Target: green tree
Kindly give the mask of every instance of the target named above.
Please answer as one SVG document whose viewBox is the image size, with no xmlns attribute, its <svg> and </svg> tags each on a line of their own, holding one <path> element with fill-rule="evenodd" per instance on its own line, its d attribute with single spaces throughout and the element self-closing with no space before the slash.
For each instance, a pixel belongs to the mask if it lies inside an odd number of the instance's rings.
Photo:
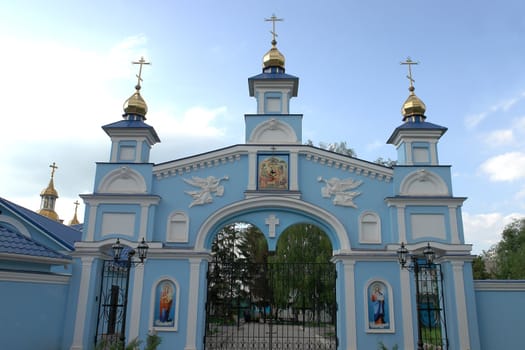
<svg viewBox="0 0 525 350">
<path fill-rule="evenodd" d="M 312 224 L 296 224 L 285 230 L 279 239 L 275 254 L 269 258 L 270 266 L 270 282 L 275 304 L 278 308 L 285 309 L 291 307 L 297 316 L 300 309 L 312 309 L 317 311 L 319 320 L 319 314 L 323 309 L 329 311 L 335 297 L 335 288 L 333 275 L 336 271 L 330 261 L 332 254 L 332 248 L 330 240 L 322 230 Z"/>
<path fill-rule="evenodd" d="M 474 280 L 479 280 L 490 279 L 491 277 L 490 273 L 487 270 L 485 263 L 484 257 L 483 255 L 479 255 L 474 258 L 474 259 L 472 263 L 473 275 Z"/>
<path fill-rule="evenodd" d="M 495 248 L 495 277 L 499 279 L 525 279 L 525 218 L 515 219 L 511 224 L 507 225 L 502 233 L 502 238 Z"/>
<path fill-rule="evenodd" d="M 342 141 L 338 143 L 338 142 L 326 144 L 327 143 L 321 142 L 319 144 L 319 148 L 327 150 L 333 152 L 349 156 L 356 157 L 356 153 L 353 149 L 348 147 L 346 142 L 344 141 Z M 314 146 L 313 142 L 312 140 L 308 140 L 305 145 Z"/>
</svg>

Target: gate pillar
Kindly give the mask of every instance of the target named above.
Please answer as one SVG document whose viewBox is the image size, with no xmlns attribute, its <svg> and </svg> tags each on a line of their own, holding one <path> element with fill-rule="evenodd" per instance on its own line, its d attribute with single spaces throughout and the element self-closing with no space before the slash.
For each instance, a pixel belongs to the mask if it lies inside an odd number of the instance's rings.
<svg viewBox="0 0 525 350">
<path fill-rule="evenodd" d="M 197 339 L 199 339 L 200 348 L 202 348 L 202 342 L 204 329 L 204 322 L 200 320 L 204 318 L 206 294 L 206 269 L 202 262 L 208 262 L 208 257 L 195 257 L 189 259 L 189 267 L 190 271 L 188 303 L 187 323 L 186 344 L 183 350 L 197 350 Z"/>
<path fill-rule="evenodd" d="M 355 261 L 351 257 L 342 255 L 334 255 L 332 261 L 336 264 L 337 274 L 337 294 L 338 310 L 337 315 L 338 329 L 339 349 L 357 350 L 357 330 L 355 301 L 355 272 L 354 274 Z"/>
</svg>

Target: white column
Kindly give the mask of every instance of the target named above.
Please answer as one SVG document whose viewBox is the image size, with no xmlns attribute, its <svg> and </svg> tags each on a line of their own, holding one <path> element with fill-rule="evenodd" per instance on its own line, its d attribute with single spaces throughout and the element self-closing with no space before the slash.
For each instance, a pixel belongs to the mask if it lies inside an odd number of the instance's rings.
<svg viewBox="0 0 525 350">
<path fill-rule="evenodd" d="M 346 321 L 345 338 L 346 336 L 347 349 L 357 350 L 357 334 L 356 313 L 355 304 L 356 300 L 355 293 L 355 272 L 354 274 L 355 261 L 351 260 L 342 260 L 343 265 L 344 277 L 345 307 L 346 305 L 345 315 Z"/>
<path fill-rule="evenodd" d="M 464 261 L 451 261 L 455 289 L 456 307 L 456 313 L 458 328 L 458 332 L 460 343 L 460 350 L 466 350 L 470 349 L 470 337 L 468 325 L 466 299 L 465 295 L 464 276 L 463 270 L 464 268 Z"/>
<path fill-rule="evenodd" d="M 89 285 L 94 257 L 81 257 L 81 279 L 78 298 L 75 321 L 73 343 L 70 350 L 82 350 L 83 346 L 84 330 L 86 329 L 85 324 L 85 320 L 88 302 L 89 290 Z"/>
<path fill-rule="evenodd" d="M 88 202 L 87 204 L 89 209 L 89 218 L 87 228 L 88 230 L 86 236 L 86 241 L 93 241 L 94 239 L 95 224 L 98 205 L 94 204 L 92 206 L 92 204 Z"/>
<path fill-rule="evenodd" d="M 131 312 L 129 333 L 128 342 L 139 336 L 139 325 L 141 310 L 141 306 L 143 290 L 144 274 L 144 264 L 140 264 L 135 266 L 134 272 L 132 300 L 131 301 Z"/>
<path fill-rule="evenodd" d="M 458 222 L 456 212 L 457 207 L 455 206 L 449 206 L 450 227 L 451 231 L 451 243 L 454 244 L 460 244 L 458 228 Z"/>
<path fill-rule="evenodd" d="M 184 350 L 196 350 L 196 336 L 198 325 L 197 326 L 198 319 L 197 315 L 198 311 L 199 287 L 199 281 L 200 265 L 203 259 L 199 258 L 189 258 L 190 266 L 189 295 L 188 306 L 187 325 L 186 344 Z"/>
<path fill-rule="evenodd" d="M 248 190 L 256 190 L 256 178 L 257 168 L 256 170 L 257 165 L 256 158 L 257 154 L 255 152 L 251 151 L 248 155 Z"/>
<path fill-rule="evenodd" d="M 413 304 L 412 299 L 411 293 L 410 272 L 406 269 L 401 269 L 400 274 L 401 298 L 402 307 L 401 318 L 402 316 L 403 332 L 405 349 L 415 349 L 414 338 L 414 323 L 412 309 Z"/>
<path fill-rule="evenodd" d="M 295 151 L 290 153 L 290 169 L 289 167 L 290 175 L 290 179 L 289 186 L 290 191 L 298 191 L 299 188 L 298 183 L 298 155 L 297 151 Z"/>
<path fill-rule="evenodd" d="M 397 206 L 397 212 L 399 240 L 402 242 L 407 242 L 406 230 L 405 213 L 405 207 L 404 205 L 401 205 Z"/>
</svg>

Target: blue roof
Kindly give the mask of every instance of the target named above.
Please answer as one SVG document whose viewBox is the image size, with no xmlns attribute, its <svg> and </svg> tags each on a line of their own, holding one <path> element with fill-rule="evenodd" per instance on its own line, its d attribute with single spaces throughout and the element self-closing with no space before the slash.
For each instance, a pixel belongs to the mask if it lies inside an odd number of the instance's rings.
<svg viewBox="0 0 525 350">
<path fill-rule="evenodd" d="M 137 129 L 144 129 L 150 131 L 157 142 L 160 142 L 160 139 L 153 127 L 147 124 L 141 120 L 123 120 L 116 122 L 112 123 L 102 126 L 102 129 L 106 131 L 106 134 L 108 129 L 128 129 L 132 128 Z"/>
<path fill-rule="evenodd" d="M 3 205 L 11 210 L 25 220 L 37 227 L 59 243 L 69 250 L 74 250 L 74 243 L 81 240 L 82 232 L 76 229 L 41 215 L 33 211 L 20 206 L 0 197 L 0 205 Z"/>
<path fill-rule="evenodd" d="M 448 129 L 448 128 L 435 124 L 423 121 L 411 122 L 413 121 L 407 121 L 401 125 L 396 128 L 390 137 L 387 141 L 388 144 L 392 143 L 394 139 L 399 132 L 403 130 L 431 130 L 440 131 L 442 136 Z"/>
<path fill-rule="evenodd" d="M 298 90 L 298 84 L 299 78 L 292 75 L 287 74 L 283 73 L 261 73 L 248 79 L 249 88 L 249 92 L 250 96 L 254 96 L 254 81 L 259 80 L 290 80 L 294 81 L 294 88 L 292 92 L 293 96 L 297 96 Z"/>
<path fill-rule="evenodd" d="M 48 248 L 45 246 L 5 226 L 0 223 L 0 253 L 17 254 L 38 257 L 42 257 L 58 259 L 72 259 L 67 256 Z"/>
</svg>

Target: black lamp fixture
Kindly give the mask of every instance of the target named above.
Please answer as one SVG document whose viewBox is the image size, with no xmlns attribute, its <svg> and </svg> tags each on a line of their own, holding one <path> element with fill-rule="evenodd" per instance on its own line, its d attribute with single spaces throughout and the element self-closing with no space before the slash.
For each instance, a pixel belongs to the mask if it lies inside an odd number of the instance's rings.
<svg viewBox="0 0 525 350">
<path fill-rule="evenodd" d="M 138 258 L 142 264 L 147 257 L 147 254 L 149 247 L 144 238 L 143 237 L 141 241 L 138 245 L 136 249 L 131 249 L 127 255 L 127 257 L 129 262 L 138 251 Z M 116 241 L 112 246 L 114 261 L 118 261 L 121 259 L 124 246 L 120 243 L 120 239 L 118 237 Z"/>
<path fill-rule="evenodd" d="M 405 268 L 409 269 L 414 267 L 413 266 L 407 265 L 408 259 L 411 258 L 413 263 L 418 263 L 418 255 L 411 255 L 406 247 L 404 242 L 402 242 L 400 247 L 397 251 L 398 259 L 401 268 Z M 435 256 L 436 255 L 434 250 L 431 246 L 429 241 L 427 245 L 423 251 L 423 256 L 425 260 L 424 263 L 429 266 L 434 264 Z"/>
</svg>

